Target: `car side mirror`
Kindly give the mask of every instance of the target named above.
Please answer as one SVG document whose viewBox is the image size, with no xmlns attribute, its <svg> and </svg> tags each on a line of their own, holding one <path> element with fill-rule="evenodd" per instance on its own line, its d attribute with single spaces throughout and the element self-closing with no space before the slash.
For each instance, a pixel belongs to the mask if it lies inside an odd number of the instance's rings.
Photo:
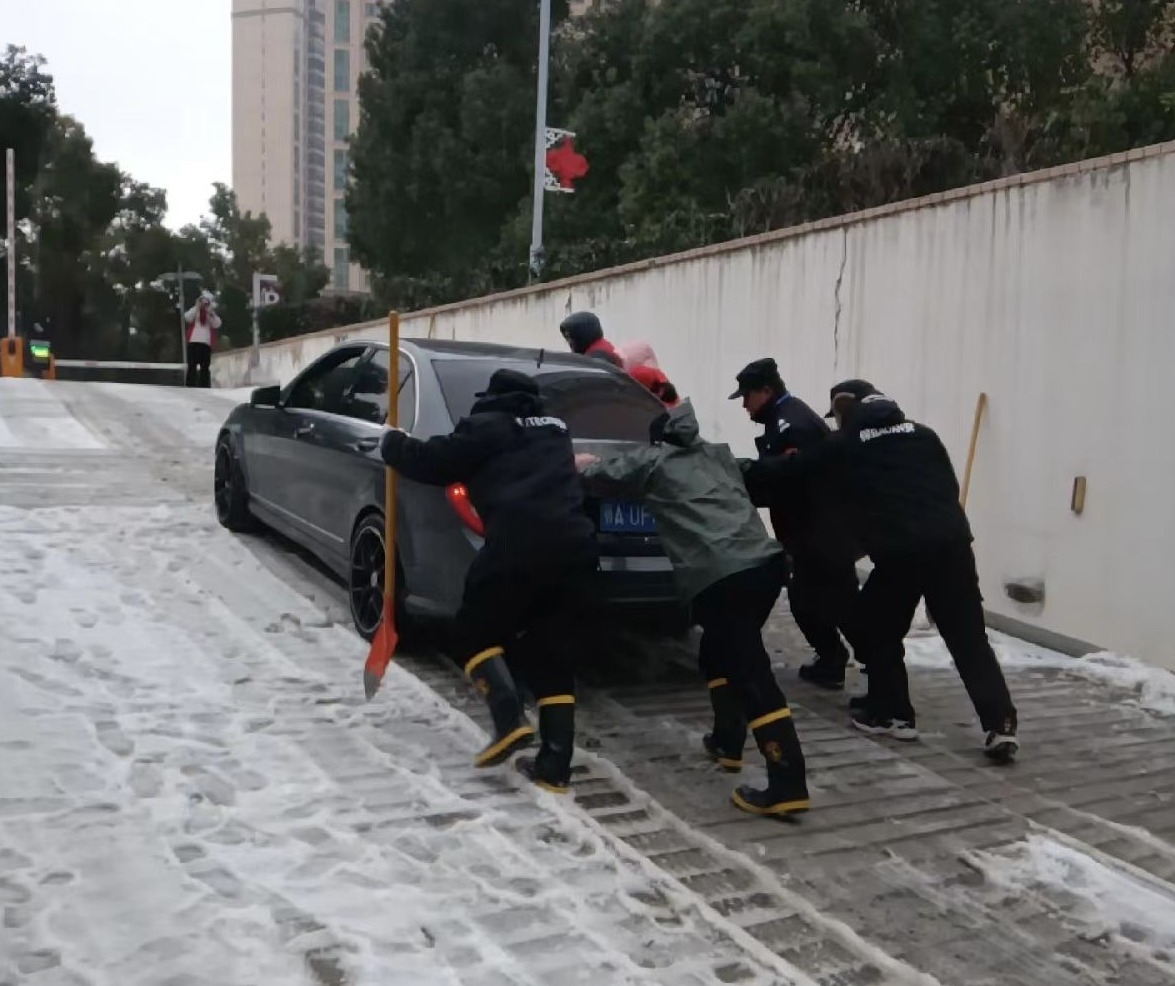
<svg viewBox="0 0 1175 986">
<path fill-rule="evenodd" d="M 250 404 L 253 406 L 267 406 L 276 407 L 280 406 L 280 399 L 281 389 L 280 385 L 271 385 L 254 389 L 250 398 Z"/>
</svg>

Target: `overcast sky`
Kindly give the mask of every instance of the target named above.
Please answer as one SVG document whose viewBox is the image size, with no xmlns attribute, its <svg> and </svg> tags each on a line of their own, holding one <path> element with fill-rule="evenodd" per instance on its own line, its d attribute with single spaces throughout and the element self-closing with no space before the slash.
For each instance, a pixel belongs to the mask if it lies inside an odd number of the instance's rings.
<svg viewBox="0 0 1175 986">
<path fill-rule="evenodd" d="M 45 56 L 56 85 L 59 107 L 83 123 L 101 159 L 113 161 L 136 178 L 166 190 L 169 206 L 167 224 L 174 228 L 196 221 L 205 210 L 215 181 L 231 183 L 231 39 L 230 0 L 0 0 L 0 48 L 13 43 Z"/>
</svg>

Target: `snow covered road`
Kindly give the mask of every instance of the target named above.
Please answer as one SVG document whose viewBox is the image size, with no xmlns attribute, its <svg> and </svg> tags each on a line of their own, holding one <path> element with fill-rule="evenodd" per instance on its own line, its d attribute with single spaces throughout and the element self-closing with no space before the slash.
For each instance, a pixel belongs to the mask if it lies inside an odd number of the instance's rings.
<svg viewBox="0 0 1175 986">
<path fill-rule="evenodd" d="M 411 674 L 394 667 L 377 704 L 365 705 L 359 680 L 365 645 L 279 581 L 235 538 L 211 524 L 209 503 L 184 496 L 184 481 L 145 487 L 125 448 L 109 449 L 110 462 L 88 459 L 93 486 L 118 485 L 126 500 L 83 509 L 84 487 L 62 463 L 40 464 L 45 500 L 72 505 L 0 507 L 0 752 L 0 905 L 4 911 L 0 982 L 126 984 L 371 983 L 706 983 L 722 969 L 748 983 L 804 983 L 806 977 L 766 951 L 737 942 L 738 932 L 617 847 L 573 806 L 523 785 L 507 772 L 477 773 L 469 765 L 483 738 L 480 730 Z M 44 400 L 43 385 L 19 382 L 35 415 L 6 414 L 10 430 L 41 450 L 91 452 L 108 442 Z M 28 499 L 27 464 L 5 457 L 0 502 Z"/>
<path fill-rule="evenodd" d="M 575 800 L 558 798 L 521 784 L 510 771 L 474 771 L 480 704 L 443 661 L 405 654 L 372 704 L 363 702 L 360 671 L 366 648 L 350 631 L 340 590 L 270 537 L 234 537 L 216 526 L 210 502 L 211 442 L 235 395 L 144 387 L 0 380 L 0 986 L 103 986 L 481 984 L 711 984 L 1151 986 L 1175 982 L 1175 759 L 1175 722 L 1165 716 L 1173 679 L 1109 657 L 1082 668 L 1001 637 L 1027 739 L 1023 764 L 1003 773 L 982 766 L 970 713 L 935 637 L 910 642 L 924 742 L 899 749 L 845 729 L 842 698 L 804 690 L 785 667 L 799 650 L 785 618 L 772 633 L 812 769 L 814 810 L 800 827 L 741 817 L 724 803 L 731 780 L 703 765 L 695 750 L 707 713 L 687 653 L 585 692 Z"/>
</svg>

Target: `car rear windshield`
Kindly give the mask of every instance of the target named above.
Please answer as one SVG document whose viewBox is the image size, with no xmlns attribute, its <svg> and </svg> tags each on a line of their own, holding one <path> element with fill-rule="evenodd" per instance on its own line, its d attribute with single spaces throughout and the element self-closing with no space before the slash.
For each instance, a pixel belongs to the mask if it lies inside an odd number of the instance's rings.
<svg viewBox="0 0 1175 986">
<path fill-rule="evenodd" d="M 533 363 L 516 361 L 441 359 L 432 361 L 448 410 L 454 422 L 470 413 L 478 392 L 484 390 L 492 373 L 498 369 L 509 368 L 526 374 L 536 380 L 545 399 L 548 412 L 558 416 L 566 422 L 574 438 L 592 440 L 618 440 L 648 442 L 648 424 L 664 409 L 659 401 L 629 377 L 602 369 L 580 368 L 557 364 L 536 368 Z"/>
</svg>

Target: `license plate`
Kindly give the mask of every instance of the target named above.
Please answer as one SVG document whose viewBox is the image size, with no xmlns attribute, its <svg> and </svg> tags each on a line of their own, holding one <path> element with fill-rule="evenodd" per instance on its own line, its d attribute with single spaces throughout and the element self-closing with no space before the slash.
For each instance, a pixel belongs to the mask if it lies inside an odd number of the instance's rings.
<svg viewBox="0 0 1175 986">
<path fill-rule="evenodd" d="M 600 506 L 600 531 L 604 533 L 637 534 L 652 535 L 656 533 L 654 518 L 650 510 L 642 504 L 623 501 L 603 501 Z"/>
</svg>

